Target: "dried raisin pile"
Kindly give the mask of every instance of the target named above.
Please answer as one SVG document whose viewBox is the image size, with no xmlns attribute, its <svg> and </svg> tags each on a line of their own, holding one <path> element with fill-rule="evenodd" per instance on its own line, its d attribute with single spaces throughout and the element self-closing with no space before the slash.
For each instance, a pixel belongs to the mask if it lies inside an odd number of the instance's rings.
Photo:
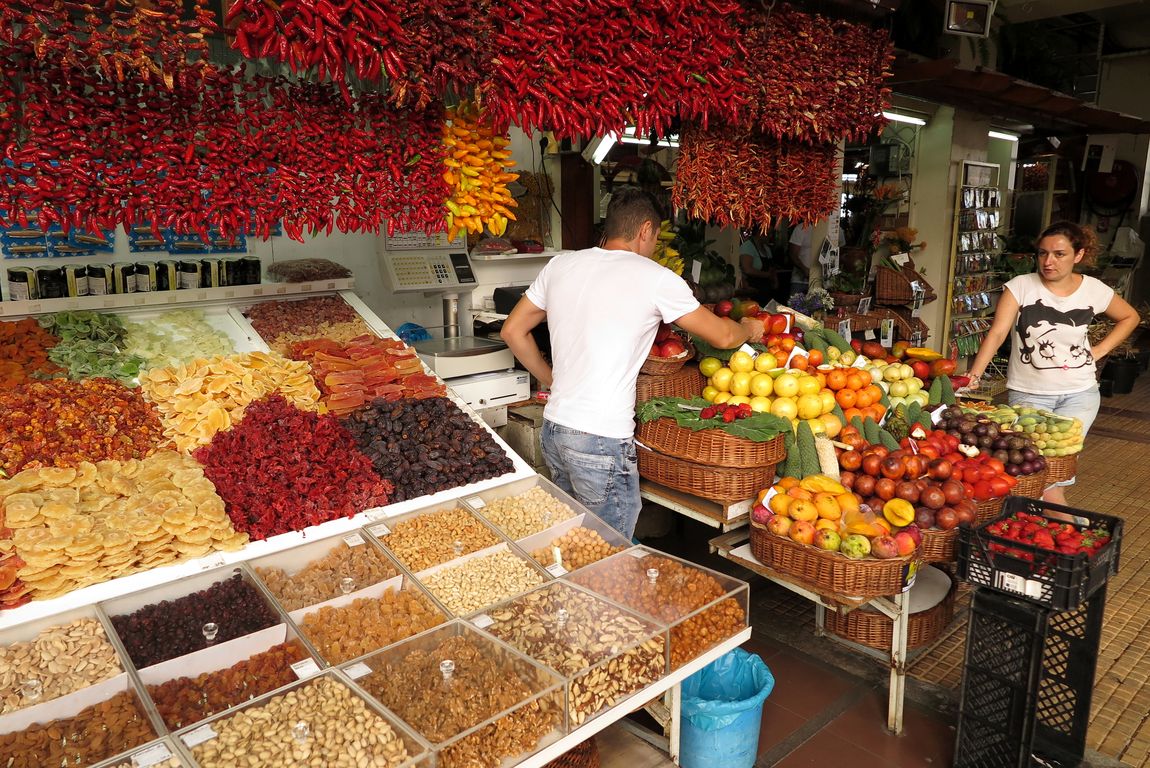
<svg viewBox="0 0 1150 768">
<path fill-rule="evenodd" d="M 451 400 L 440 396 L 420 400 L 376 401 L 369 406 L 350 415 L 343 421 L 363 453 L 367 455 L 379 475 L 394 484 L 393 502 L 402 501 L 498 476 L 513 471 L 512 461 L 484 428 L 470 418 Z"/>
<path fill-rule="evenodd" d="M 218 644 L 269 627 L 279 622 L 278 616 L 269 606 L 258 589 L 238 573 L 203 590 L 172 600 L 149 605 L 130 614 L 111 616 L 112 624 L 137 668 L 146 667 L 205 648 L 209 644 L 204 631 L 205 624 L 214 623 L 218 627 L 211 643 Z"/>
</svg>

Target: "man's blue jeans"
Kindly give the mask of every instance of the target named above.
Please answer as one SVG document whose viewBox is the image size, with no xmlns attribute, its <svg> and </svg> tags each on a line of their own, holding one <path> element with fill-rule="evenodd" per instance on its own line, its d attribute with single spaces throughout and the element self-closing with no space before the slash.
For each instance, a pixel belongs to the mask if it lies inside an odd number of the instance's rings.
<svg viewBox="0 0 1150 768">
<path fill-rule="evenodd" d="M 637 457 L 633 438 L 620 439 L 604 437 L 573 429 L 545 420 L 542 435 L 542 448 L 553 482 L 630 540 L 633 534 L 641 506 Z"/>
</svg>

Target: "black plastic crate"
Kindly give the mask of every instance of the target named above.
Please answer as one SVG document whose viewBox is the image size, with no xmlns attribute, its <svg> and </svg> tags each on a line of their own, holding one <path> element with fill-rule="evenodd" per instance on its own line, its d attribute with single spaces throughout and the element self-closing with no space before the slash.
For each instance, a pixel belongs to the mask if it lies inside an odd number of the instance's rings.
<svg viewBox="0 0 1150 768">
<path fill-rule="evenodd" d="M 1005 501 L 1000 516 L 978 527 L 960 526 L 957 543 L 958 576 L 976 585 L 1000 591 L 1047 608 L 1066 610 L 1078 607 L 1107 582 L 1110 575 L 1117 574 L 1124 521 L 1118 517 L 1057 505 L 1028 497 L 1008 496 Z M 1060 523 L 1068 522 L 1080 527 L 1101 527 L 1109 531 L 1111 540 L 1091 557 L 1084 553 L 1070 555 L 1054 552 L 992 534 L 986 529 L 995 522 L 1012 516 L 1017 512 L 1027 512 Z"/>
<path fill-rule="evenodd" d="M 1022 768 L 1037 764 L 1033 756 L 1064 766 L 1076 765 L 1084 753 L 1106 592 L 1103 587 L 1078 609 L 1058 612 L 992 591 L 976 589 L 972 597 L 954 764 L 958 768 Z"/>
</svg>

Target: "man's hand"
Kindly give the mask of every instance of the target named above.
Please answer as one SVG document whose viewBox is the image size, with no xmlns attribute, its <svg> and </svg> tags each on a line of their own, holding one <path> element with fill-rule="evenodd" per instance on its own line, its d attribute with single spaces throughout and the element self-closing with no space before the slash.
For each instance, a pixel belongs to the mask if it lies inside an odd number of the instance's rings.
<svg viewBox="0 0 1150 768">
<path fill-rule="evenodd" d="M 744 317 L 739 322 L 740 326 L 747 332 L 747 341 L 753 343 L 760 343 L 765 332 L 765 324 L 760 320 L 753 317 Z"/>
</svg>

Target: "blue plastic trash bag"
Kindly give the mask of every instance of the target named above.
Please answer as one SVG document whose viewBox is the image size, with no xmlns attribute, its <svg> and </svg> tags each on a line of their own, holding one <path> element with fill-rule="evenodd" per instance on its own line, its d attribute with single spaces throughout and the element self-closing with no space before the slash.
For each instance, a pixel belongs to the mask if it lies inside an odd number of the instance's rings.
<svg viewBox="0 0 1150 768">
<path fill-rule="evenodd" d="M 773 689 L 774 678 L 761 657 L 736 648 L 683 682 L 682 689 L 682 707 L 680 761 L 681 768 L 753 768 L 757 754 L 763 703 Z"/>
<path fill-rule="evenodd" d="M 426 341 L 432 338 L 429 332 L 423 327 L 415 323 L 408 322 L 400 326 L 396 331 L 397 335 L 406 343 L 410 344 L 417 341 Z"/>
<path fill-rule="evenodd" d="M 773 689 L 774 677 L 761 658 L 740 648 L 736 648 L 685 680 L 682 686 L 682 715 L 703 731 L 715 731 L 730 725 L 741 713 L 753 707 L 760 707 Z"/>
</svg>

